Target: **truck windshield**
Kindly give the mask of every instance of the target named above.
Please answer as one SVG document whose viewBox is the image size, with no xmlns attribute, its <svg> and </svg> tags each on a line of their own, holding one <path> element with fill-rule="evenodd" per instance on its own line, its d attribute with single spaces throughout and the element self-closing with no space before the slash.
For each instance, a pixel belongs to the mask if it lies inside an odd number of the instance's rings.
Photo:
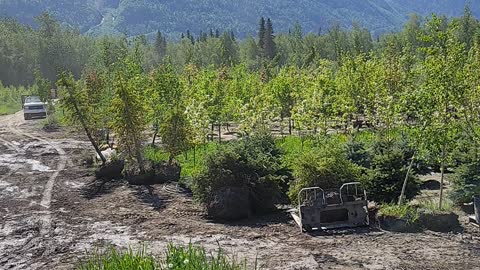
<svg viewBox="0 0 480 270">
<path fill-rule="evenodd" d="M 41 102 L 41 101 L 40 97 L 36 96 L 29 96 L 31 97 L 26 97 L 25 102 L 26 103 L 32 103 Z"/>
</svg>

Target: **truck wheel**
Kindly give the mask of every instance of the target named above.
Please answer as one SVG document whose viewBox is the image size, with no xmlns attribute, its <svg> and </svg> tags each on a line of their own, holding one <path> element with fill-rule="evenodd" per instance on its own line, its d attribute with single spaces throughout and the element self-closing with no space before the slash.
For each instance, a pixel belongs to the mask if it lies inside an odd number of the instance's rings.
<svg viewBox="0 0 480 270">
<path fill-rule="evenodd" d="M 29 115 L 25 114 L 24 117 L 25 120 L 30 120 L 30 119 Z"/>
</svg>

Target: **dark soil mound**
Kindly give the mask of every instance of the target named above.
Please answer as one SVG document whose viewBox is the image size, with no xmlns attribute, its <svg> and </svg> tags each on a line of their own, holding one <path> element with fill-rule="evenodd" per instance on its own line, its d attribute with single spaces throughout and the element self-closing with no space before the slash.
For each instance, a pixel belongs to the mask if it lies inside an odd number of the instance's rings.
<svg viewBox="0 0 480 270">
<path fill-rule="evenodd" d="M 251 209 L 249 197 L 249 191 L 246 189 L 234 187 L 226 187 L 216 192 L 212 197 L 211 201 L 207 205 L 207 210 L 209 217 L 213 218 L 217 220 L 224 220 L 229 221 L 238 220 L 242 219 L 247 218 L 251 215 L 250 210 Z"/>
<path fill-rule="evenodd" d="M 178 181 L 180 180 L 181 169 L 180 165 L 176 163 L 170 164 L 166 162 L 151 164 L 149 169 L 146 173 L 142 174 L 136 174 L 126 177 L 130 185 L 149 185 L 162 184 L 167 182 Z"/>
<path fill-rule="evenodd" d="M 100 167 L 95 171 L 95 175 L 97 179 L 110 180 L 116 179 L 116 180 L 124 178 L 122 172 L 126 163 L 122 160 L 116 160 L 108 163 Z"/>
<path fill-rule="evenodd" d="M 419 218 L 419 222 L 423 228 L 429 230 L 437 232 L 458 232 L 463 231 L 457 215 L 453 213 L 444 213 L 436 214 L 426 213 L 422 213 Z"/>
<path fill-rule="evenodd" d="M 435 180 L 428 180 L 424 182 L 421 187 L 424 190 L 439 190 L 440 188 L 440 182 Z"/>
<path fill-rule="evenodd" d="M 421 227 L 417 222 L 413 222 L 409 220 L 388 216 L 379 216 L 377 217 L 380 227 L 381 228 L 388 231 L 409 233 L 418 232 L 419 232 L 423 229 Z"/>
</svg>

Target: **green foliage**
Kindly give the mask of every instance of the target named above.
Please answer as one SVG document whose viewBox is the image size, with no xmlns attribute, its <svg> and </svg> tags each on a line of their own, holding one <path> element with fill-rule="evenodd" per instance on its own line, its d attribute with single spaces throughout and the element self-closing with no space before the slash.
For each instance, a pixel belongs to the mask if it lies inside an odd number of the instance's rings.
<svg viewBox="0 0 480 270">
<path fill-rule="evenodd" d="M 476 195 L 480 195 L 480 161 L 476 160 L 462 165 L 456 169 L 455 174 L 453 180 L 453 189 L 450 194 L 450 198 L 457 204 L 468 203 L 472 201 L 472 197 Z"/>
<path fill-rule="evenodd" d="M 305 188 L 318 186 L 324 189 L 339 188 L 343 183 L 350 182 L 357 182 L 360 176 L 360 168 L 348 160 L 344 149 L 334 140 L 320 142 L 318 146 L 314 147 L 299 157 L 293 165 L 293 170 L 295 181 L 290 186 L 289 197 L 292 202 L 296 202 L 296 199 L 301 189 Z"/>
<path fill-rule="evenodd" d="M 110 109 L 112 114 L 112 118 L 111 127 L 118 137 L 118 142 L 122 150 L 126 152 L 127 160 L 132 163 L 130 169 L 135 169 L 137 165 L 141 172 L 145 171 L 143 156 L 143 133 L 146 129 L 147 121 L 146 116 L 147 110 L 143 100 L 143 94 L 147 86 L 147 82 L 145 77 L 142 73 L 141 67 L 131 58 L 127 57 L 124 61 L 123 65 L 115 72 L 115 79 L 113 84 L 114 94 Z"/>
<path fill-rule="evenodd" d="M 253 189 L 275 183 L 274 191 L 286 184 L 269 178 L 285 174 L 276 172 L 285 167 L 294 169 L 297 181 L 290 186 L 291 197 L 303 187 L 314 185 L 334 186 L 361 178 L 374 200 L 391 202 L 397 197 L 411 157 L 415 154 L 416 160 L 427 160 L 432 167 L 458 166 L 475 161 L 480 140 L 480 39 L 473 36 L 480 28 L 467 9 L 462 19 L 433 15 L 428 18 L 412 17 L 401 32 L 384 35 L 373 41 L 370 31 L 355 24 L 351 30 L 342 29 L 342 24 L 333 25 L 327 33 L 313 33 L 298 23 L 287 33 L 273 33 L 273 28 L 282 30 L 283 20 L 262 20 L 258 42 L 252 37 L 242 40 L 237 39 L 238 32 L 203 29 L 197 39 L 193 26 L 180 41 L 167 42 L 165 34 L 157 33 L 155 41 L 149 36 L 102 38 L 86 37 L 54 20 L 50 13 L 37 17 L 38 28 L 30 28 L 11 20 L 0 20 L 0 63 L 0 80 L 7 85 L 36 84 L 31 90 L 47 97 L 48 85 L 62 70 L 71 75 L 61 77 L 62 86 L 72 92 L 62 92 L 62 104 L 71 120 L 83 120 L 83 126 L 93 134 L 91 141 L 105 141 L 112 128 L 122 153 L 126 153 L 130 164 L 139 166 L 143 171 L 143 157 L 146 132 L 151 124 L 160 138 L 163 148 L 153 154 L 168 152 L 169 159 L 182 158 L 188 167 L 188 176 L 204 168 L 204 176 L 210 173 L 217 179 L 206 180 L 203 195 L 209 194 L 208 188 L 230 181 L 244 183 L 238 179 L 252 178 L 242 185 Z M 231 135 L 250 136 L 266 130 L 282 137 L 276 144 L 287 150 L 279 160 L 267 160 L 266 170 L 259 163 L 264 157 L 258 153 L 262 147 L 249 145 L 250 139 L 228 144 L 214 153 L 219 158 L 197 158 L 196 151 L 211 140 L 225 141 L 225 128 Z M 132 21 L 132 17 L 119 15 L 146 11 L 142 2 L 129 0 L 119 2 L 113 23 L 110 10 L 105 10 L 105 20 L 94 31 Z M 17 110 L 14 101 L 20 96 L 12 89 L 1 86 L 0 91 L 0 112 Z M 152 4 L 147 15 L 177 7 L 186 1 L 170 5 Z M 418 192 L 418 182 L 413 175 L 407 187 L 407 198 Z M 362 139 L 347 142 L 347 137 L 366 136 Z M 286 130 L 298 138 L 283 138 Z M 224 166 L 232 166 L 234 172 L 223 172 Z M 363 1 L 360 6 L 367 9 L 371 3 Z M 269 3 L 270 8 L 284 6 L 278 3 Z M 175 20 L 169 13 L 161 19 Z M 202 2 L 195 6 L 201 9 L 207 4 Z M 242 153 L 251 148 L 253 155 Z M 242 170 L 259 174 L 241 174 Z M 237 167 L 231 164 L 243 159 Z M 339 0 L 339 7 L 347 3 Z M 417 163 L 413 172 L 419 172 Z M 311 11 L 319 7 L 312 4 Z M 382 137 L 377 142 L 372 137 Z"/>
<path fill-rule="evenodd" d="M 30 95 L 36 92 L 35 88 L 17 87 L 5 87 L 0 83 L 0 115 L 12 114 L 21 110 L 22 106 L 21 95 Z"/>
<path fill-rule="evenodd" d="M 203 247 L 190 244 L 186 247 L 176 246 L 170 243 L 167 248 L 167 253 L 165 265 L 166 265 L 167 269 L 178 270 L 195 270 L 200 269 L 223 270 L 247 270 L 246 261 L 237 261 L 235 257 L 229 258 L 222 249 L 219 249 L 216 254 L 209 256 Z"/>
<path fill-rule="evenodd" d="M 155 135 L 159 134 L 162 140 L 162 145 L 166 152 L 170 153 L 170 161 L 184 151 L 188 150 L 193 138 L 189 122 L 185 113 L 186 109 L 186 103 L 183 96 L 184 92 L 178 76 L 175 72 L 170 63 L 161 67 L 154 71 L 150 83 L 150 88 L 146 91 L 150 98 L 148 102 L 150 109 L 150 117 L 155 129 Z"/>
<path fill-rule="evenodd" d="M 442 205 L 442 209 L 439 209 L 439 204 L 438 199 L 431 198 L 425 199 L 427 198 L 421 198 L 419 199 L 418 200 L 418 209 L 424 213 L 431 214 L 437 214 L 452 213 L 454 209 L 454 202 L 448 199 L 443 200 Z"/>
<path fill-rule="evenodd" d="M 367 170 L 365 175 L 362 176 L 361 181 L 364 187 L 366 188 L 369 199 L 379 202 L 383 202 L 390 203 L 395 201 L 399 198 L 408 169 L 406 164 L 409 158 L 402 149 L 396 146 L 392 146 L 385 148 L 383 148 L 372 157 L 371 164 L 371 168 Z M 409 200 L 419 193 L 420 189 L 421 183 L 413 171 L 409 176 L 405 193 L 405 197 Z"/>
<path fill-rule="evenodd" d="M 144 248 L 136 252 L 130 249 L 124 252 L 118 250 L 113 247 L 102 253 L 95 251 L 88 257 L 86 261 L 81 263 L 76 269 L 81 270 L 198 270 L 202 269 L 217 270 L 247 270 L 247 260 L 238 261 L 235 256 L 229 257 L 220 247 L 216 253 L 209 254 L 203 247 L 191 243 L 187 246 L 173 245 L 175 244 L 169 243 L 165 251 L 165 259 L 159 260 L 153 256 L 148 254 Z"/>
<path fill-rule="evenodd" d="M 176 156 L 189 149 L 192 138 L 191 133 L 189 128 L 189 124 L 183 111 L 179 111 L 174 109 L 168 112 L 164 120 L 160 126 L 160 132 L 162 139 L 162 144 L 164 148 L 170 155 L 169 160 L 172 161 Z"/>
<path fill-rule="evenodd" d="M 215 29 L 234 28 L 242 36 L 248 33 L 252 33 L 256 30 L 258 18 L 267 13 L 278 25 L 278 30 L 287 31 L 295 21 L 301 22 L 306 32 L 317 32 L 319 26 L 324 29 L 330 26 L 328 22 L 339 22 L 343 26 L 351 27 L 351 22 L 356 21 L 360 24 L 370 29 L 376 34 L 387 32 L 397 29 L 407 21 L 408 15 L 416 13 L 426 16 L 434 12 L 455 16 L 462 14 L 465 5 L 465 1 L 451 1 L 440 4 L 436 2 L 411 0 L 395 1 L 382 0 L 373 2 L 366 1 L 358 2 L 353 2 L 346 0 L 338 0 L 334 2 L 324 0 L 297 2 L 282 1 L 274 2 L 263 0 L 252 2 L 242 2 L 235 5 L 226 0 L 206 1 L 178 0 L 174 3 L 154 2 L 141 2 L 132 0 L 94 1 L 42 0 L 44 1 L 4 1 L 0 2 L 0 9 L 8 16 L 15 16 L 21 21 L 33 24 L 33 18 L 45 10 L 50 10 L 63 24 L 73 26 L 81 31 L 96 34 L 116 34 L 126 32 L 130 35 L 138 35 L 148 33 L 154 35 L 159 28 L 168 33 L 170 37 L 178 37 L 189 28 L 192 33 L 197 33 L 210 27 Z M 473 0 L 470 4 L 473 15 L 479 16 L 480 8 Z M 185 7 L 196 7 L 191 10 Z"/>
<path fill-rule="evenodd" d="M 385 204 L 383 205 L 382 205 L 379 211 L 379 215 L 396 218 L 405 219 L 410 223 L 414 223 L 418 221 L 420 215 L 417 209 L 411 206 L 406 204 L 402 205 L 392 204 Z"/>
<path fill-rule="evenodd" d="M 353 163 L 365 168 L 369 168 L 371 164 L 371 158 L 370 154 L 366 148 L 366 146 L 364 142 L 357 140 L 354 138 L 350 138 L 347 142 L 347 159 L 353 162 Z"/>
<path fill-rule="evenodd" d="M 87 128 L 91 128 L 91 124 L 92 120 L 88 117 L 92 115 L 88 112 L 93 108 L 88 103 L 87 94 L 85 90 L 79 83 L 75 81 L 72 74 L 63 73 L 59 76 L 59 80 L 57 82 L 57 87 L 59 87 L 62 96 L 61 103 L 62 108 L 66 111 L 66 118 L 70 123 L 77 124 L 83 120 Z"/>
<path fill-rule="evenodd" d="M 209 202 L 215 193 L 225 187 L 236 187 L 248 189 L 254 205 L 254 211 L 261 211 L 262 205 L 258 204 L 262 199 L 272 203 L 280 197 L 280 186 L 282 182 L 287 180 L 287 175 L 281 161 L 283 152 L 276 145 L 272 136 L 259 134 L 251 137 L 247 137 L 241 140 L 227 143 L 206 157 L 206 169 L 195 179 L 194 194 L 198 199 L 204 202 Z"/>
<path fill-rule="evenodd" d="M 77 269 L 80 270 L 154 270 L 158 270 L 162 269 L 160 265 L 153 256 L 146 254 L 145 249 L 135 252 L 130 249 L 126 252 L 122 252 L 112 247 L 106 252 L 102 253 L 95 251 L 90 255 L 87 261 L 82 263 Z"/>
</svg>

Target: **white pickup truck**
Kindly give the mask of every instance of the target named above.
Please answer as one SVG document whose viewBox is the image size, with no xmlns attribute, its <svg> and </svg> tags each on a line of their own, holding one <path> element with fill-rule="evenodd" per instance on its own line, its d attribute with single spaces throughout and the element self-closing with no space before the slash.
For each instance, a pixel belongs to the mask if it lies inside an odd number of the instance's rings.
<svg viewBox="0 0 480 270">
<path fill-rule="evenodd" d="M 47 105 L 41 101 L 40 97 L 36 96 L 24 96 L 23 98 L 22 96 L 23 104 L 24 119 L 29 120 L 35 118 L 46 118 L 47 114 Z"/>
</svg>

